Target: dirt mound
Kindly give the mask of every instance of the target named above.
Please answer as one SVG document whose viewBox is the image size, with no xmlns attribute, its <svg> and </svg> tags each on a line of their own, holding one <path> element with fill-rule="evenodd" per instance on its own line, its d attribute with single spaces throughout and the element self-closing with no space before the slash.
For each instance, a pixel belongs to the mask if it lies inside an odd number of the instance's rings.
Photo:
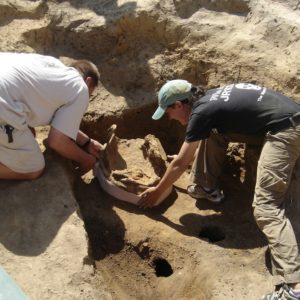
<svg viewBox="0 0 300 300">
<path fill-rule="evenodd" d="M 148 135 L 143 139 L 134 139 L 128 140 L 118 138 L 114 132 L 117 126 L 115 126 L 109 129 L 113 131 L 110 138 L 105 147 L 103 157 L 100 161 L 104 176 L 115 185 L 129 192 L 137 195 L 139 194 L 149 187 L 157 185 L 167 168 L 166 161 L 167 157 L 158 139 L 152 135 Z"/>
<path fill-rule="evenodd" d="M 28 212 L 24 218 L 21 205 L 8 216 L 3 215 L 2 242 L 1 261 L 32 299 L 57 299 L 62 297 L 72 299 L 149 299 L 154 296 L 158 299 L 259 299 L 262 294 L 271 289 L 270 263 L 266 250 L 266 242 L 254 223 L 251 206 L 258 148 L 235 145 L 229 149 L 225 167 L 221 178 L 226 200 L 221 206 L 215 207 L 205 201 L 195 201 L 186 194 L 187 173 L 176 184 L 176 188 L 162 205 L 151 210 L 141 211 L 137 207 L 119 201 L 106 194 L 92 175 L 88 174 L 83 178 L 77 177 L 74 187 L 63 181 L 61 186 L 56 182 L 67 176 L 65 172 L 51 173 L 52 163 L 45 178 L 33 185 L 27 183 L 2 185 L 3 212 L 7 211 L 5 205 L 7 197 L 37 204 L 25 206 Z M 2 51 L 33 52 L 54 55 L 66 63 L 79 58 L 87 58 L 95 62 L 101 72 L 101 84 L 94 94 L 81 126 L 90 136 L 103 142 L 107 142 L 107 129 L 113 124 L 117 125 L 116 135 L 128 140 L 142 138 L 150 133 L 159 139 L 166 154 L 176 154 L 183 139 L 184 129 L 166 119 L 156 122 L 150 119 L 156 105 L 156 91 L 166 80 L 180 78 L 211 88 L 228 83 L 243 81 L 268 86 L 300 101 L 300 71 L 297 62 L 300 55 L 299 0 L 242 0 L 214 1 L 176 0 L 96 1 L 92 0 L 46 1 L 13 0 L 0 2 L 0 46 Z M 66 196 L 62 191 L 68 190 L 68 200 L 72 202 L 73 189 L 79 205 L 88 239 L 90 258 L 84 259 L 85 249 L 74 243 L 83 239 L 80 220 L 75 215 L 73 204 L 65 208 L 57 205 L 54 199 L 63 205 Z M 58 218 L 45 237 L 39 230 L 48 211 Z M 173 272 L 168 277 L 158 276 L 158 264 Z M 95 259 L 95 277 L 89 271 L 81 273 L 80 268 L 92 267 Z M 300 209 L 294 201 L 289 209 L 297 215 Z M 20 224 L 20 217 L 32 224 L 23 232 L 24 224 Z M 58 243 L 55 236 L 62 232 L 66 242 Z M 134 162 L 136 153 L 131 144 L 128 150 Z M 148 175 L 154 180 L 163 169 Z M 126 149 L 128 143 L 120 141 L 120 149 Z M 126 176 L 126 184 L 132 184 Z M 69 267 L 73 261 L 74 269 Z"/>
</svg>

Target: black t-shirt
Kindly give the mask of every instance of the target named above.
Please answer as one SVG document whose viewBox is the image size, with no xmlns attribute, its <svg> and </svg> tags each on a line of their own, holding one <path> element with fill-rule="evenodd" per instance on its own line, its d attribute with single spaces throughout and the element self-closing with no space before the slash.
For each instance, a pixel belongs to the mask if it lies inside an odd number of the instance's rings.
<svg viewBox="0 0 300 300">
<path fill-rule="evenodd" d="M 218 133 L 235 133 L 251 135 L 264 135 L 267 131 L 271 131 L 279 122 L 288 118 L 300 110 L 300 105 L 286 96 L 266 88 L 251 84 L 245 83 L 238 83 L 225 86 L 220 88 L 207 91 L 206 95 L 195 102 L 191 114 L 187 128 L 186 135 L 186 142 L 192 142 L 208 138 L 212 129 L 216 129 Z"/>
</svg>

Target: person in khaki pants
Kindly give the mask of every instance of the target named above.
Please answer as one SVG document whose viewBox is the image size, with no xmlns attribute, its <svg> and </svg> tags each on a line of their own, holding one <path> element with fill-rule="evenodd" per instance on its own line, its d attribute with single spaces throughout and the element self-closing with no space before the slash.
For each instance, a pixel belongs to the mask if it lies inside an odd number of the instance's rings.
<svg viewBox="0 0 300 300">
<path fill-rule="evenodd" d="M 223 200 L 223 194 L 217 184 L 218 177 L 228 141 L 237 137 L 244 137 L 251 140 L 263 140 L 263 145 L 257 168 L 257 178 L 253 205 L 255 218 L 259 227 L 267 237 L 272 259 L 274 284 L 276 288 L 274 292 L 263 296 L 262 300 L 291 300 L 300 299 L 300 259 L 298 246 L 294 232 L 289 220 L 286 216 L 284 207 L 295 167 L 300 162 L 300 105 L 291 99 L 281 94 L 266 88 L 247 83 L 237 83 L 206 91 L 202 88 L 193 87 L 191 83 L 181 79 L 169 81 L 163 85 L 158 94 L 158 108 L 151 118 L 158 120 L 166 113 L 170 119 L 174 119 L 187 126 L 185 140 L 178 154 L 172 161 L 157 186 L 148 189 L 140 195 L 139 205 L 144 208 L 152 207 L 163 192 L 173 184 L 187 168 L 196 155 L 193 167 L 192 184 L 186 189 L 192 197 L 206 198 L 217 203 Z"/>
</svg>

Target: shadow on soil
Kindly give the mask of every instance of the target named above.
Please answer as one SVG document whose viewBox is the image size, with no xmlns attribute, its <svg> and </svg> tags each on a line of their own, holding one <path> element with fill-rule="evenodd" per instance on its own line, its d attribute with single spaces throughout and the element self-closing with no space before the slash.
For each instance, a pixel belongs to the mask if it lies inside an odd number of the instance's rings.
<svg viewBox="0 0 300 300">
<path fill-rule="evenodd" d="M 110 16 L 112 13 L 117 14 L 125 13 L 125 12 L 134 14 L 133 13 L 135 12 L 137 5 L 136 1 L 133 1 L 125 3 L 121 5 L 118 5 L 118 1 L 116 0 L 104 1 L 86 1 L 72 0 L 67 1 L 74 7 L 80 10 L 85 8 L 94 11 L 97 15 L 101 15 L 107 20 L 105 21 L 109 21 Z"/>
<path fill-rule="evenodd" d="M 7 249 L 17 255 L 28 256 L 37 256 L 44 252 L 55 238 L 62 225 L 73 214 L 77 207 L 71 189 L 71 184 L 57 156 L 50 152 L 46 151 L 45 154 L 47 163 L 45 171 L 43 176 L 33 181 L 18 181 L 0 180 L 1 199 L 0 200 L 0 243 Z"/>
<path fill-rule="evenodd" d="M 136 214 L 142 214 L 153 220 L 163 223 L 184 235 L 198 238 L 225 248 L 248 249 L 265 246 L 267 243 L 265 238 L 258 228 L 253 217 L 251 204 L 252 202 L 252 193 L 247 183 L 242 183 L 233 177 L 228 177 L 222 182 L 226 198 L 224 202 L 218 205 L 211 203 L 204 199 L 195 200 L 186 195 L 185 189 L 175 188 L 169 197 L 160 205 L 151 209 L 141 209 L 135 205 L 120 201 L 112 197 L 102 190 L 96 178 L 92 179 L 88 184 L 79 177 L 76 181 L 75 186 L 75 195 L 78 202 L 89 240 L 90 257 L 94 259 L 99 260 L 110 254 L 115 254 L 121 251 L 125 246 L 125 226 L 122 220 L 115 212 L 114 207 L 117 207 L 128 212 Z M 212 214 L 206 215 L 194 211 L 182 215 L 177 223 L 164 215 L 167 210 L 174 204 L 180 194 L 180 201 L 195 201 L 195 206 L 201 211 L 212 211 Z"/>
<path fill-rule="evenodd" d="M 96 260 L 102 259 L 107 255 L 112 253 L 113 254 L 120 252 L 124 247 L 125 225 L 113 209 L 113 203 L 109 200 L 104 191 L 102 191 L 96 179 L 94 179 L 88 183 L 84 182 L 79 176 L 76 180 L 74 188 L 75 195 L 80 208 L 81 215 L 83 219 L 89 242 L 89 256 Z"/>
<path fill-rule="evenodd" d="M 197 237 L 225 248 L 229 248 L 248 249 L 265 246 L 267 243 L 265 238 L 258 228 L 253 217 L 251 204 L 252 202 L 252 195 L 242 183 L 235 183 L 234 188 L 232 188 L 226 193 L 227 189 L 224 189 L 226 197 L 223 203 L 217 205 L 209 202 L 205 199 L 201 199 L 195 200 L 186 195 L 183 197 L 191 199 L 181 199 L 178 201 L 196 201 L 195 206 L 201 211 L 213 211 L 213 214 L 204 216 L 194 212 L 183 214 L 179 220 L 179 224 L 171 220 L 163 215 L 173 204 L 180 194 L 186 193 L 185 189 L 175 188 L 171 194 L 163 203 L 156 207 L 149 209 L 143 210 L 136 206 L 128 203 L 112 199 L 113 205 L 118 207 L 131 213 L 142 214 L 156 221 L 163 223 L 184 235 L 188 236 Z"/>
</svg>

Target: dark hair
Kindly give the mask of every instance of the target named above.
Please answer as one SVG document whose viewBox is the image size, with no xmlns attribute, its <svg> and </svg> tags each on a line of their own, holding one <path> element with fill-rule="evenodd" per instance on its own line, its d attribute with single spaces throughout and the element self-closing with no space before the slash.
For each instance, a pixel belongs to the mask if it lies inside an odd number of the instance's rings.
<svg viewBox="0 0 300 300">
<path fill-rule="evenodd" d="M 205 96 L 206 92 L 206 89 L 202 86 L 194 86 L 191 88 L 193 101 L 194 102 L 198 100 L 202 97 Z"/>
<path fill-rule="evenodd" d="M 181 103 L 191 105 L 191 107 L 194 103 L 195 102 L 205 95 L 206 91 L 204 87 L 200 86 L 192 86 L 191 91 L 192 92 L 192 96 L 188 98 L 181 100 L 179 100 Z M 173 107 L 174 109 L 175 103 L 172 104 L 167 107 Z"/>
<path fill-rule="evenodd" d="M 80 73 L 84 80 L 86 80 L 87 77 L 91 77 L 93 80 L 95 87 L 97 86 L 100 79 L 100 75 L 98 70 L 96 66 L 91 62 L 87 60 L 79 60 L 71 64 L 71 67 L 74 67 Z"/>
</svg>

